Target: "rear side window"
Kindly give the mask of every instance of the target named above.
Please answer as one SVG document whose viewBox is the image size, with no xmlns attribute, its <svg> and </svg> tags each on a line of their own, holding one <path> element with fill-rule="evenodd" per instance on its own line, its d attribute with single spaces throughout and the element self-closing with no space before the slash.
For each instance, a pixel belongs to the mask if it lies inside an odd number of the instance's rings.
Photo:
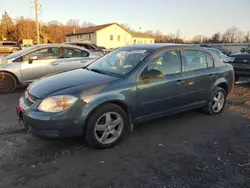
<svg viewBox="0 0 250 188">
<path fill-rule="evenodd" d="M 185 50 L 183 55 L 186 63 L 186 68 L 185 66 L 186 71 L 192 71 L 196 70 L 203 69 L 207 68 L 207 64 L 206 55 L 204 52 L 197 50 Z"/>
<path fill-rule="evenodd" d="M 85 51 L 73 48 L 64 48 L 63 51 L 63 58 L 70 58 L 83 57 L 87 57 L 88 55 L 89 54 Z"/>
<path fill-rule="evenodd" d="M 207 61 L 207 66 L 209 67 L 213 67 L 214 66 L 214 62 L 213 58 L 210 54 L 206 53 Z"/>
</svg>

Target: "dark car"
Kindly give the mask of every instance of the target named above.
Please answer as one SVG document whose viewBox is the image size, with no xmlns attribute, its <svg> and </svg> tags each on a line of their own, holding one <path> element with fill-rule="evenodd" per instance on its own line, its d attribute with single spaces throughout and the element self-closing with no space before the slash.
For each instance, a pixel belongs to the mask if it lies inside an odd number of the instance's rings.
<svg viewBox="0 0 250 188">
<path fill-rule="evenodd" d="M 227 95 L 231 91 L 234 80 L 234 76 L 233 67 L 220 61 L 216 55 L 203 48 L 180 45 L 158 44 L 151 44 L 149 45 L 139 45 L 123 47 L 113 51 L 97 60 L 85 69 L 80 69 L 50 76 L 37 80 L 30 85 L 20 98 L 17 110 L 20 121 L 27 127 L 32 134 L 42 137 L 50 138 L 84 136 L 89 144 L 97 148 L 104 148 L 112 146 L 118 142 L 128 129 L 132 131 L 133 123 L 197 108 L 203 108 L 206 113 L 214 115 L 223 111 Z"/>
<path fill-rule="evenodd" d="M 83 42 L 66 42 L 66 44 L 75 45 L 82 47 L 91 51 L 96 52 L 103 54 L 106 54 L 106 51 L 94 44 Z"/>
<path fill-rule="evenodd" d="M 235 81 L 239 80 L 240 77 L 250 77 L 250 54 L 248 53 L 238 53 L 230 55 L 230 58 L 229 63 L 233 66 L 235 74 Z"/>
</svg>

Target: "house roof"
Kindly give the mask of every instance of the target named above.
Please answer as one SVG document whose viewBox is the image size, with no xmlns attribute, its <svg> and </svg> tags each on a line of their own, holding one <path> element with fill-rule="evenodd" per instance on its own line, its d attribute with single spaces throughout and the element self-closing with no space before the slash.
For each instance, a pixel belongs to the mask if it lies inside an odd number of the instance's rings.
<svg viewBox="0 0 250 188">
<path fill-rule="evenodd" d="M 86 34 L 95 33 L 97 31 L 107 27 L 115 24 L 119 26 L 123 29 L 129 33 L 134 37 L 147 38 L 156 38 L 151 35 L 139 32 L 133 32 L 126 29 L 120 25 L 116 23 L 108 23 L 110 24 L 106 24 L 94 26 L 87 27 L 76 30 L 75 33 L 73 32 L 66 34 L 66 36 L 72 36 L 82 34 Z"/>
<path fill-rule="evenodd" d="M 66 34 L 66 36 L 71 36 L 75 35 L 84 34 L 95 33 L 95 32 L 111 25 L 116 24 L 114 23 L 108 23 L 110 24 L 105 24 L 101 25 L 93 26 L 82 28 L 81 28 L 77 30 L 76 31 L 75 33 L 73 32 Z"/>
</svg>

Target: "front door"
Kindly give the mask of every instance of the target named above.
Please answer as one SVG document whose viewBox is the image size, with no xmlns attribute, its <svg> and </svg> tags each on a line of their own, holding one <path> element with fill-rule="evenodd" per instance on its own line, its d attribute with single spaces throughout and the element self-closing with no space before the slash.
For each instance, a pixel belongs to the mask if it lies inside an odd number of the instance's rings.
<svg viewBox="0 0 250 188">
<path fill-rule="evenodd" d="M 59 64 L 60 60 L 59 58 L 60 56 L 60 48 L 56 48 L 50 47 L 49 48 L 45 48 L 39 49 L 35 51 L 25 55 L 22 58 L 21 70 L 22 78 L 23 82 L 31 82 L 34 80 L 55 72 L 55 67 Z"/>
<path fill-rule="evenodd" d="M 138 77 L 137 84 L 137 117 L 144 117 L 157 115 L 162 113 L 166 113 L 174 109 L 178 109 L 186 104 L 186 100 L 185 96 L 186 90 L 186 82 L 184 73 L 182 71 L 182 64 L 180 52 L 179 50 L 173 50 L 160 53 L 157 57 L 150 60 Z"/>
<path fill-rule="evenodd" d="M 218 71 L 214 66 L 214 62 L 213 57 L 209 54 L 205 52 L 197 50 L 188 50 L 188 49 L 183 51 L 183 56 L 185 60 L 185 70 L 187 74 L 187 95 L 188 103 L 191 105 L 198 105 L 204 103 L 206 103 L 210 95 L 217 77 L 217 73 Z"/>
</svg>

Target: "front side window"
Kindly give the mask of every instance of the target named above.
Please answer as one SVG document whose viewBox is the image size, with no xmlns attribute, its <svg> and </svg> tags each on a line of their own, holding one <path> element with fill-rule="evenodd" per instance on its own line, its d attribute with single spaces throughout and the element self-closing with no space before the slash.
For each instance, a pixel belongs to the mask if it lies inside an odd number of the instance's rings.
<svg viewBox="0 0 250 188">
<path fill-rule="evenodd" d="M 64 48 L 63 51 L 63 58 L 70 58 L 83 57 L 87 57 L 88 55 L 88 53 L 84 51 L 78 49 L 72 48 Z"/>
<path fill-rule="evenodd" d="M 60 54 L 60 49 L 58 48 L 45 48 L 37 50 L 36 51 L 23 56 L 23 61 L 28 61 L 30 57 L 35 56 L 37 56 L 37 59 L 40 60 L 55 59 L 59 58 Z"/>
<path fill-rule="evenodd" d="M 110 35 L 110 39 L 112 42 L 113 38 L 113 35 Z"/>
<path fill-rule="evenodd" d="M 183 55 L 186 63 L 186 71 L 191 71 L 207 68 L 207 65 L 206 56 L 204 52 L 196 50 L 185 50 Z"/>
<path fill-rule="evenodd" d="M 151 60 L 150 61 L 145 69 L 142 74 L 145 74 L 145 72 L 159 71 L 160 74 L 164 76 L 169 75 L 180 73 L 181 73 L 182 69 L 181 57 L 180 52 L 179 50 L 171 50 L 173 51 L 168 51 L 163 53 L 159 55 L 155 58 Z"/>
<path fill-rule="evenodd" d="M 88 69 L 93 70 L 98 70 L 102 72 L 107 72 L 116 74 L 120 75 L 124 75 L 128 73 L 134 69 L 140 62 L 144 60 L 144 58 L 148 56 L 151 52 L 150 50 L 134 48 L 135 47 L 123 47 L 125 48 L 120 48 L 111 52 L 108 54 L 102 57 L 93 63 L 89 66 L 88 65 Z"/>
</svg>

